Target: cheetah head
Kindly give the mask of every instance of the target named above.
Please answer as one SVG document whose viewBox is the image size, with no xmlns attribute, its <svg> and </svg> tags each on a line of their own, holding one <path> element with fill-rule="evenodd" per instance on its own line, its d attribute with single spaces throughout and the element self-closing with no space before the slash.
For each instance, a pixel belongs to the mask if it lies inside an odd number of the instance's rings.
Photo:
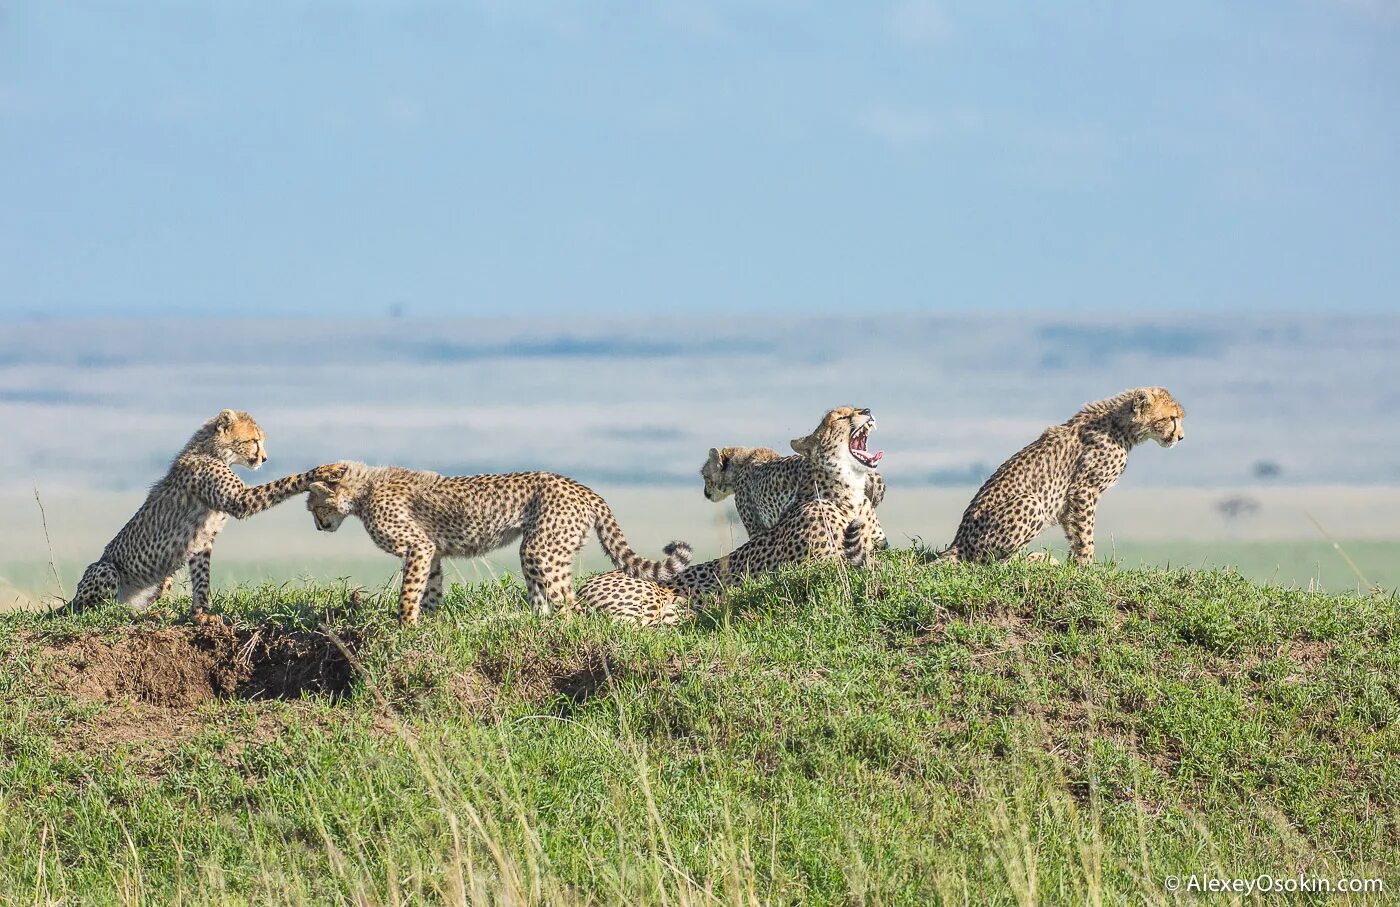
<svg viewBox="0 0 1400 907">
<path fill-rule="evenodd" d="M 704 496 L 712 502 L 719 502 L 732 495 L 734 490 L 727 471 L 731 463 L 736 448 L 711 448 L 706 461 L 700 471 L 704 486 Z"/>
<path fill-rule="evenodd" d="M 704 497 L 713 502 L 719 502 L 734 494 L 741 475 L 747 468 L 780 459 L 780 455 L 774 450 L 766 448 L 736 447 L 710 448 L 707 460 L 700 471 L 704 484 Z"/>
<path fill-rule="evenodd" d="M 229 465 L 239 465 L 256 470 L 267 460 L 264 432 L 258 424 L 247 412 L 225 409 L 208 424 L 212 431 L 210 439 L 214 448 Z"/>
<path fill-rule="evenodd" d="M 338 482 L 316 481 L 309 486 L 307 498 L 307 509 L 312 514 L 317 530 L 333 533 L 354 510 L 356 488 L 363 483 L 363 469 L 360 464 L 344 463 L 348 468 L 344 477 Z"/>
<path fill-rule="evenodd" d="M 1184 438 L 1184 410 L 1166 388 L 1156 387 L 1141 388 L 1134 395 L 1132 417 L 1134 424 L 1145 437 L 1150 437 L 1163 447 L 1170 448 Z"/>
<path fill-rule="evenodd" d="M 848 484 L 863 486 L 866 475 L 877 467 L 884 455 L 883 451 L 870 452 L 868 448 L 868 436 L 876 427 L 876 422 L 869 409 L 846 406 L 833 409 L 827 413 L 815 431 L 805 438 L 795 439 L 791 442 L 792 449 L 805 457 L 816 467 L 838 471 L 848 479 Z"/>
</svg>

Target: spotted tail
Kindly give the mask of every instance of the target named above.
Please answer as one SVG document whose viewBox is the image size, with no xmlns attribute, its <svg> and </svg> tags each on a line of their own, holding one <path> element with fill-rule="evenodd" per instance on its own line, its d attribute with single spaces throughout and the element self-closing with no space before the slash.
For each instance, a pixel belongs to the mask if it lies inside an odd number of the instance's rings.
<svg viewBox="0 0 1400 907">
<path fill-rule="evenodd" d="M 852 566 L 862 566 L 865 562 L 866 554 L 863 540 L 865 521 L 859 517 L 850 522 L 844 530 L 842 543 L 844 559 Z"/>
<path fill-rule="evenodd" d="M 595 526 L 602 548 L 617 568 L 628 575 L 661 583 L 668 582 L 691 562 L 692 550 L 688 543 L 678 541 L 668 544 L 663 550 L 667 556 L 664 561 L 655 561 L 644 558 L 631 549 L 621 528 L 609 507 L 604 502 L 600 507 Z"/>
</svg>

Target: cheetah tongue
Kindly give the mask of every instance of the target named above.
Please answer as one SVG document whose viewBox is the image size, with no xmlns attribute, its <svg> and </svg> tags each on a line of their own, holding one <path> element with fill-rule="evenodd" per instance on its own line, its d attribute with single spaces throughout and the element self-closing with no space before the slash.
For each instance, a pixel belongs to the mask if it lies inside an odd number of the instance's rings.
<svg viewBox="0 0 1400 907">
<path fill-rule="evenodd" d="M 884 451 L 880 450 L 873 453 L 873 454 L 861 449 L 852 448 L 852 454 L 867 467 L 875 468 L 884 456 Z"/>
</svg>

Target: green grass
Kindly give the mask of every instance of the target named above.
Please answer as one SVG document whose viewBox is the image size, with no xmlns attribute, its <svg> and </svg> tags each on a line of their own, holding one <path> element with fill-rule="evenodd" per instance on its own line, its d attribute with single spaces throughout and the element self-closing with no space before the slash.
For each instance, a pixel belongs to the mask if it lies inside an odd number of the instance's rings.
<svg viewBox="0 0 1400 907">
<path fill-rule="evenodd" d="M 242 626 L 332 627 L 360 637 L 360 671 L 344 698 L 213 699 L 182 709 L 121 697 L 101 703 L 56 692 L 63 641 L 94 636 L 117 640 L 171 623 L 112 610 L 62 619 L 10 614 L 0 625 L 0 904 L 76 902 L 397 903 L 1170 903 L 1166 876 L 1376 876 L 1400 891 L 1400 600 L 1392 595 L 1326 594 L 1259 586 L 1233 572 L 1088 569 L 1029 564 L 930 567 L 900 550 L 862 572 L 814 566 L 749 583 L 685 628 L 649 632 L 596 618 L 539 618 L 529 614 L 516 584 L 454 588 L 443 610 L 412 631 L 396 628 L 382 599 L 346 605 L 343 589 L 239 588 L 216 605 Z"/>
<path fill-rule="evenodd" d="M 1183 540 L 1158 541 L 1100 541 L 1099 560 L 1114 561 L 1121 566 L 1210 568 L 1232 568 L 1256 582 L 1283 587 L 1316 588 L 1334 592 L 1375 587 L 1390 591 L 1400 588 L 1400 541 L 1376 540 L 1339 540 L 1336 545 L 1326 540 Z M 1063 554 L 1064 546 L 1056 539 L 1053 548 Z M 1358 569 L 1365 582 L 1357 576 Z"/>
<path fill-rule="evenodd" d="M 1099 542 L 1099 560 L 1129 567 L 1232 568 L 1251 580 L 1275 586 L 1321 589 L 1336 592 L 1374 587 L 1389 590 L 1400 588 L 1400 541 L 1370 540 L 1341 540 L 1339 550 L 1326 540 L 1185 540 L 1143 541 L 1106 539 Z M 309 561 L 307 557 L 254 561 L 220 556 L 215 559 L 213 581 L 217 587 L 230 588 L 241 585 L 325 583 L 343 579 L 376 589 L 394 580 L 399 562 L 377 552 L 366 558 L 316 558 Z M 11 608 L 2 594 L 7 584 L 41 599 L 56 595 L 53 569 L 47 561 L 0 562 L 0 614 Z M 448 580 L 469 584 L 518 571 L 518 555 L 506 548 L 486 558 L 448 562 Z M 88 563 L 84 561 L 62 561 L 55 566 L 69 591 Z M 602 554 L 594 548 L 584 548 L 585 568 L 606 569 Z M 1061 559 L 1066 555 L 1063 541 L 1051 532 L 1041 538 Z M 1363 586 L 1348 557 L 1366 580 Z M 719 553 L 701 551 L 700 560 Z M 182 571 L 176 582 L 186 582 Z"/>
</svg>

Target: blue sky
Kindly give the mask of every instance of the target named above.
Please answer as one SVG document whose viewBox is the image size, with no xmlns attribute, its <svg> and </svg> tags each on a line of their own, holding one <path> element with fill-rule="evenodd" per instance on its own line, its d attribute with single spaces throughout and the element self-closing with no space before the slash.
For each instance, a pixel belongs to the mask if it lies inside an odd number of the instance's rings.
<svg viewBox="0 0 1400 907">
<path fill-rule="evenodd" d="M 397 304 L 413 315 L 822 313 L 983 309 L 1074 311 L 1396 309 L 1400 274 L 1400 3 L 1395 0 L 1040 4 L 906 0 L 896 3 L 501 1 L 463 4 L 7 4 L 0 12 L 0 315 L 380 316 Z"/>
</svg>

